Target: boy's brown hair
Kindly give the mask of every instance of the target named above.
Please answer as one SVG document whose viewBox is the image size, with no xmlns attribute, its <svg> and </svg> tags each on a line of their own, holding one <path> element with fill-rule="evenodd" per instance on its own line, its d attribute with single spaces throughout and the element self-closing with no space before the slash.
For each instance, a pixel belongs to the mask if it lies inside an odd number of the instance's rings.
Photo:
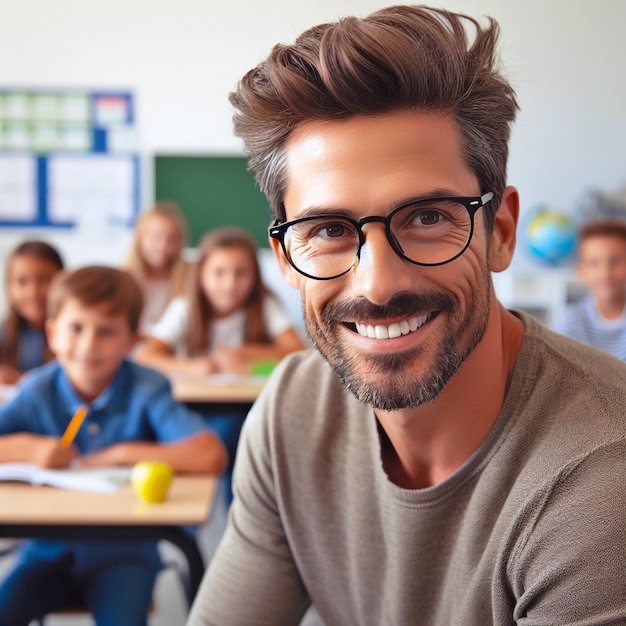
<svg viewBox="0 0 626 626">
<path fill-rule="evenodd" d="M 69 298 L 73 298 L 86 306 L 95 306 L 108 302 L 110 315 L 115 316 L 122 314 L 127 316 L 131 332 L 137 332 L 143 305 L 143 294 L 136 280 L 127 271 L 107 266 L 94 266 L 85 267 L 72 271 L 63 271 L 56 275 L 49 288 L 47 303 L 47 317 L 54 320 L 59 314 L 65 301 Z"/>
<path fill-rule="evenodd" d="M 622 239 L 626 245 L 626 221 L 615 219 L 602 219 L 592 221 L 587 223 L 580 228 L 578 235 L 579 243 L 593 237 L 617 237 Z"/>
</svg>

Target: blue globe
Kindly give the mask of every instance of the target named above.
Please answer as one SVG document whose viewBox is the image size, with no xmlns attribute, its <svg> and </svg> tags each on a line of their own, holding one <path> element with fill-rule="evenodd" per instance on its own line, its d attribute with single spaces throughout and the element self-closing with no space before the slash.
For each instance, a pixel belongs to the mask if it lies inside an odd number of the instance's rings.
<svg viewBox="0 0 626 626">
<path fill-rule="evenodd" d="M 570 257 L 576 248 L 577 232 L 575 221 L 566 213 L 552 209 L 545 208 L 536 212 L 527 224 L 526 233 L 526 242 L 529 252 L 540 261 L 547 264 L 554 265 L 561 263 Z"/>
</svg>

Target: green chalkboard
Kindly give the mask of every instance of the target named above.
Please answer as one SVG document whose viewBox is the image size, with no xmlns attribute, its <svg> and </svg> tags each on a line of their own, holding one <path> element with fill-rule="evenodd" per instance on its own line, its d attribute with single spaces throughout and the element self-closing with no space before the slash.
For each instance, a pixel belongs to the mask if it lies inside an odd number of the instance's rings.
<svg viewBox="0 0 626 626">
<path fill-rule="evenodd" d="M 189 223 L 191 245 L 195 246 L 203 235 L 210 230 L 219 226 L 234 225 L 244 228 L 252 234 L 260 247 L 268 247 L 267 229 L 271 221 L 269 205 L 265 197 L 256 186 L 253 173 L 246 169 L 247 158 L 236 156 L 204 156 L 156 155 L 154 161 L 155 201 L 171 200 L 181 208 Z"/>
</svg>

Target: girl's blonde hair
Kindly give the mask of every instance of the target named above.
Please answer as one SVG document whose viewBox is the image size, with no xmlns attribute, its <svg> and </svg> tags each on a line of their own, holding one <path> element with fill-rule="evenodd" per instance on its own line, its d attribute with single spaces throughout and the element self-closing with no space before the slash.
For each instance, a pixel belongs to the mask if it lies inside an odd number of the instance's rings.
<svg viewBox="0 0 626 626">
<path fill-rule="evenodd" d="M 183 259 L 181 255 L 183 248 L 187 245 L 188 237 L 188 230 L 186 221 L 181 211 L 177 205 L 171 202 L 159 202 L 151 208 L 141 213 L 136 223 L 134 239 L 127 257 L 123 264 L 124 268 L 130 271 L 144 289 L 148 278 L 148 270 L 147 265 L 142 257 L 140 249 L 140 242 L 148 222 L 155 217 L 161 217 L 169 220 L 178 230 L 180 245 L 179 253 L 172 263 L 169 269 L 169 275 L 168 302 L 173 298 L 184 293 L 189 266 Z"/>
<path fill-rule="evenodd" d="M 187 354 L 191 356 L 204 352 L 208 348 L 211 323 L 216 316 L 202 289 L 200 279 L 203 266 L 211 254 L 218 249 L 231 248 L 242 249 L 249 254 L 254 273 L 254 286 L 248 299 L 244 306 L 246 317 L 244 333 L 244 343 L 269 343 L 271 339 L 267 330 L 263 314 L 263 302 L 266 297 L 273 297 L 262 281 L 257 255 L 257 246 L 252 236 L 242 229 L 231 227 L 222 227 L 214 230 L 204 236 L 199 245 L 199 257 L 190 274 L 189 288 L 190 312 L 190 321 L 187 337 Z"/>
<path fill-rule="evenodd" d="M 0 362 L 7 364 L 17 369 L 18 348 L 19 336 L 27 323 L 9 301 L 7 314 L 2 325 L 4 333 L 3 340 L 0 344 Z M 63 270 L 64 264 L 59 252 L 52 246 L 42 241 L 30 240 L 23 242 L 16 247 L 7 258 L 5 276 L 5 292 L 8 292 L 8 284 L 12 261 L 16 258 L 22 256 L 30 256 L 50 262 L 57 267 L 59 271 Z M 53 356 L 44 337 L 44 354 L 46 361 L 51 360 Z"/>
</svg>

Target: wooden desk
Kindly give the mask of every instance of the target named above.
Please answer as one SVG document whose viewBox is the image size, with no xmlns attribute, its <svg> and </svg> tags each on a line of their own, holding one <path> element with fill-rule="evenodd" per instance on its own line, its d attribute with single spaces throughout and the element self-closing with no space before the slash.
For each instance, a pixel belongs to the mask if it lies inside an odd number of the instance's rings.
<svg viewBox="0 0 626 626">
<path fill-rule="evenodd" d="M 246 376 L 226 375 L 194 376 L 171 375 L 170 380 L 172 384 L 174 398 L 193 406 L 228 407 L 236 407 L 248 410 L 252 405 L 260 393 L 267 379 L 261 376 Z"/>
<path fill-rule="evenodd" d="M 176 399 L 187 404 L 201 405 L 213 405 L 250 407 L 259 395 L 267 379 L 263 376 L 241 376 L 226 374 L 203 376 L 195 376 L 174 374 L 169 376 L 172 386 L 173 394 Z M 17 392 L 17 386 L 11 385 L 0 385 L 0 404 L 11 399 Z"/>
<path fill-rule="evenodd" d="M 90 493 L 63 490 L 45 486 L 35 487 L 22 483 L 0 482 L 0 537 L 100 540 L 104 539 L 165 540 L 174 544 L 184 553 L 189 565 L 189 579 L 188 600 L 191 605 L 201 581 L 205 569 L 203 559 L 196 542 L 182 527 L 200 525 L 208 519 L 217 483 L 215 477 L 203 476 L 176 476 L 170 488 L 167 500 L 159 505 L 140 502 L 129 484 L 112 494 Z"/>
</svg>

